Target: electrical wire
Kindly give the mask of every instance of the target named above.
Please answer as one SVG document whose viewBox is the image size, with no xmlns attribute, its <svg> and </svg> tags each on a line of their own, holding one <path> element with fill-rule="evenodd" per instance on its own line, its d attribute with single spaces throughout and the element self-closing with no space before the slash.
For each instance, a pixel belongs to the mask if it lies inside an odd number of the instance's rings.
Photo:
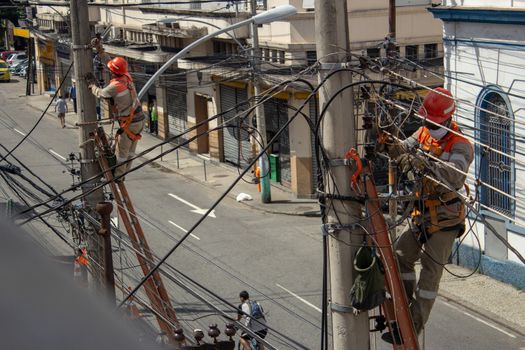
<svg viewBox="0 0 525 350">
<path fill-rule="evenodd" d="M 173 141 L 182 136 L 198 128 L 198 127 L 218 118 L 233 110 L 237 109 L 239 105 L 245 105 L 250 101 L 244 101 L 239 104 L 227 110 L 217 114 L 196 124 L 192 127 L 179 134 L 169 138 L 145 150 L 110 168 L 111 170 L 119 166 L 127 164 L 138 158 L 143 156 L 157 148 L 161 147 L 163 145 Z M 174 148 L 167 150 L 139 165 L 131 168 L 113 180 L 118 180 L 127 174 L 140 168 L 176 150 L 180 147 L 187 145 L 198 137 L 223 128 L 223 125 L 216 128 L 210 129 L 202 134 L 197 135 L 188 140 L 185 140 Z M 100 179 L 100 177 L 104 175 L 104 171 L 98 174 L 80 182 L 61 192 L 60 196 L 70 191 L 74 191 L 82 185 L 92 181 Z M 107 184 L 107 181 L 104 181 L 100 184 L 95 186 L 91 189 L 80 195 L 74 197 L 64 202 L 61 206 L 68 204 L 75 200 L 92 193 Z M 20 214 L 24 214 L 27 212 L 56 199 L 56 195 L 43 202 L 28 209 Z M 242 115 L 249 115 L 256 107 L 259 103 L 264 103 L 266 99 L 264 99 L 259 101 L 256 105 L 252 106 L 248 111 L 239 113 Z M 271 87 L 269 91 L 275 91 L 281 86 L 285 85 L 290 81 L 284 81 L 281 84 Z M 232 120 L 238 117 L 238 115 L 231 118 Z M 31 220 L 30 219 L 23 222 L 23 224 Z M 55 208 L 57 209 L 61 207 L 60 206 Z M 227 124 L 227 120 L 224 124 Z"/>
</svg>

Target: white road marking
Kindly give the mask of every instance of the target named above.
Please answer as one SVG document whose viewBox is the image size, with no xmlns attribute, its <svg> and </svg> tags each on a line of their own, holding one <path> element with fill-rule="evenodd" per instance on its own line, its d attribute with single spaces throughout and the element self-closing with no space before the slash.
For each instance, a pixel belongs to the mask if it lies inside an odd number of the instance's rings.
<svg viewBox="0 0 525 350">
<path fill-rule="evenodd" d="M 22 135 L 22 136 L 26 136 L 27 135 L 23 132 L 15 128 L 13 128 L 14 131 Z"/>
<path fill-rule="evenodd" d="M 168 193 L 168 195 L 181 202 L 189 206 L 195 210 L 192 210 L 190 211 L 198 214 L 203 215 L 207 212 L 208 209 L 203 209 L 189 202 L 178 196 L 171 193 Z M 208 215 L 209 217 L 216 218 L 216 216 L 214 212 L 214 210 L 212 210 Z"/>
<path fill-rule="evenodd" d="M 169 223 L 178 228 L 182 231 L 186 233 L 188 232 L 187 230 L 170 220 L 169 221 L 168 219 Z M 190 237 L 191 236 L 196 239 L 198 240 L 202 240 L 200 238 L 192 233 L 190 233 Z"/>
<path fill-rule="evenodd" d="M 516 338 L 516 336 L 484 320 L 465 311 L 464 311 L 457 307 L 453 305 L 443 301 L 443 304 L 464 314 L 465 315 L 470 317 L 504 334 L 512 338 Z"/>
<path fill-rule="evenodd" d="M 51 149 L 47 150 L 50 151 L 48 152 L 57 157 L 58 157 L 63 160 L 66 161 L 67 159 L 53 150 Z"/>
<path fill-rule="evenodd" d="M 304 303 L 309 306 L 321 313 L 322 313 L 322 310 L 313 304 L 291 291 L 281 285 L 276 283 L 276 286 L 282 289 L 288 293 Z"/>
</svg>

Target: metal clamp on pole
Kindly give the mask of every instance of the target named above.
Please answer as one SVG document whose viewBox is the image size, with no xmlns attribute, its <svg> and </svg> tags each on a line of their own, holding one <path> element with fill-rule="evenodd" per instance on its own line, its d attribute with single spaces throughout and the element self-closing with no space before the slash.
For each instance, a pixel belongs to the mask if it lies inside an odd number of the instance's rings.
<svg viewBox="0 0 525 350">
<path fill-rule="evenodd" d="M 77 122 L 76 121 L 75 126 L 94 125 L 110 124 L 114 121 L 113 120 L 112 118 L 104 118 L 97 121 L 83 122 Z"/>
<path fill-rule="evenodd" d="M 354 163 L 352 159 L 330 159 L 328 162 L 329 166 L 332 167 L 346 166 L 353 165 L 353 163 Z"/>
<path fill-rule="evenodd" d="M 92 48 L 91 45 L 88 44 L 84 45 L 74 45 L 76 44 L 72 45 L 71 46 L 73 50 L 90 49 Z"/>
<path fill-rule="evenodd" d="M 353 307 L 346 306 L 331 302 L 330 303 L 330 310 L 333 311 L 341 313 L 354 313 L 354 311 L 355 311 Z"/>
<path fill-rule="evenodd" d="M 341 63 L 321 63 L 319 69 L 320 70 L 328 70 L 332 71 L 334 70 L 347 68 L 349 67 L 349 63 L 347 62 L 343 62 Z"/>
<path fill-rule="evenodd" d="M 337 231 L 346 230 L 354 230 L 358 228 L 359 228 L 359 226 L 355 224 L 343 224 L 331 223 L 321 224 L 321 231 L 323 236 L 326 236 L 330 234 L 336 233 Z"/>
<path fill-rule="evenodd" d="M 98 159 L 80 159 L 78 162 L 81 164 L 87 164 L 94 163 L 98 162 Z"/>
</svg>

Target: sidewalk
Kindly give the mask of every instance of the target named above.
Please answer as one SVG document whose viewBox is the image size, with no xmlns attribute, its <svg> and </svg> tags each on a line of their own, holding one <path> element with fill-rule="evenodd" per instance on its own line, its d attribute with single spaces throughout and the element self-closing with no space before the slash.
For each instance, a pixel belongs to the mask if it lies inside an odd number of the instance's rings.
<svg viewBox="0 0 525 350">
<path fill-rule="evenodd" d="M 465 279 L 459 278 L 445 272 L 442 279 L 439 293 L 442 300 L 456 303 L 466 310 L 481 314 L 488 319 L 490 323 L 509 328 L 517 335 L 525 336 L 525 291 L 520 291 L 512 286 L 495 280 L 487 276 L 477 273 Z M 176 173 L 222 194 L 238 175 L 238 169 L 231 166 L 194 155 L 185 150 L 174 151 L 156 160 L 152 165 L 166 172 Z M 272 203 L 264 204 L 260 202 L 260 197 L 255 184 L 250 183 L 252 175 L 249 171 L 245 176 L 232 190 L 228 196 L 234 200 L 239 193 L 246 193 L 252 196 L 253 200 L 242 203 L 252 208 L 270 213 L 290 215 L 310 216 L 319 214 L 319 206 L 315 200 L 308 200 L 294 199 L 293 194 L 285 189 L 272 185 Z M 38 110 L 42 111 L 49 102 L 49 96 L 32 96 L 26 98 L 27 104 Z M 137 153 L 160 143 L 160 139 L 144 132 L 138 147 Z M 171 150 L 175 145 L 168 144 L 154 150 L 142 158 L 151 160 L 163 151 Z M 447 265 L 448 269 L 456 275 L 468 275 L 470 270 L 454 265 Z M 76 117 L 75 113 L 67 113 L 66 118 L 67 128 L 75 128 Z M 52 105 L 48 114 L 53 119 L 57 118 Z M 68 102 L 71 112 L 73 107 Z"/>
</svg>

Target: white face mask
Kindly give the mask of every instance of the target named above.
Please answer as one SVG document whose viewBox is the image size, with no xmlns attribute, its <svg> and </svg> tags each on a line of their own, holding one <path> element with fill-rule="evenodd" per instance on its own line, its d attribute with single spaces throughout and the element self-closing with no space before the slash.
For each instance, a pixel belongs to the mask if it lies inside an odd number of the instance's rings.
<svg viewBox="0 0 525 350">
<path fill-rule="evenodd" d="M 436 140 L 440 140 L 441 139 L 447 134 L 448 130 L 444 128 L 440 128 L 435 130 L 429 129 L 429 132 L 430 136 Z"/>
</svg>

